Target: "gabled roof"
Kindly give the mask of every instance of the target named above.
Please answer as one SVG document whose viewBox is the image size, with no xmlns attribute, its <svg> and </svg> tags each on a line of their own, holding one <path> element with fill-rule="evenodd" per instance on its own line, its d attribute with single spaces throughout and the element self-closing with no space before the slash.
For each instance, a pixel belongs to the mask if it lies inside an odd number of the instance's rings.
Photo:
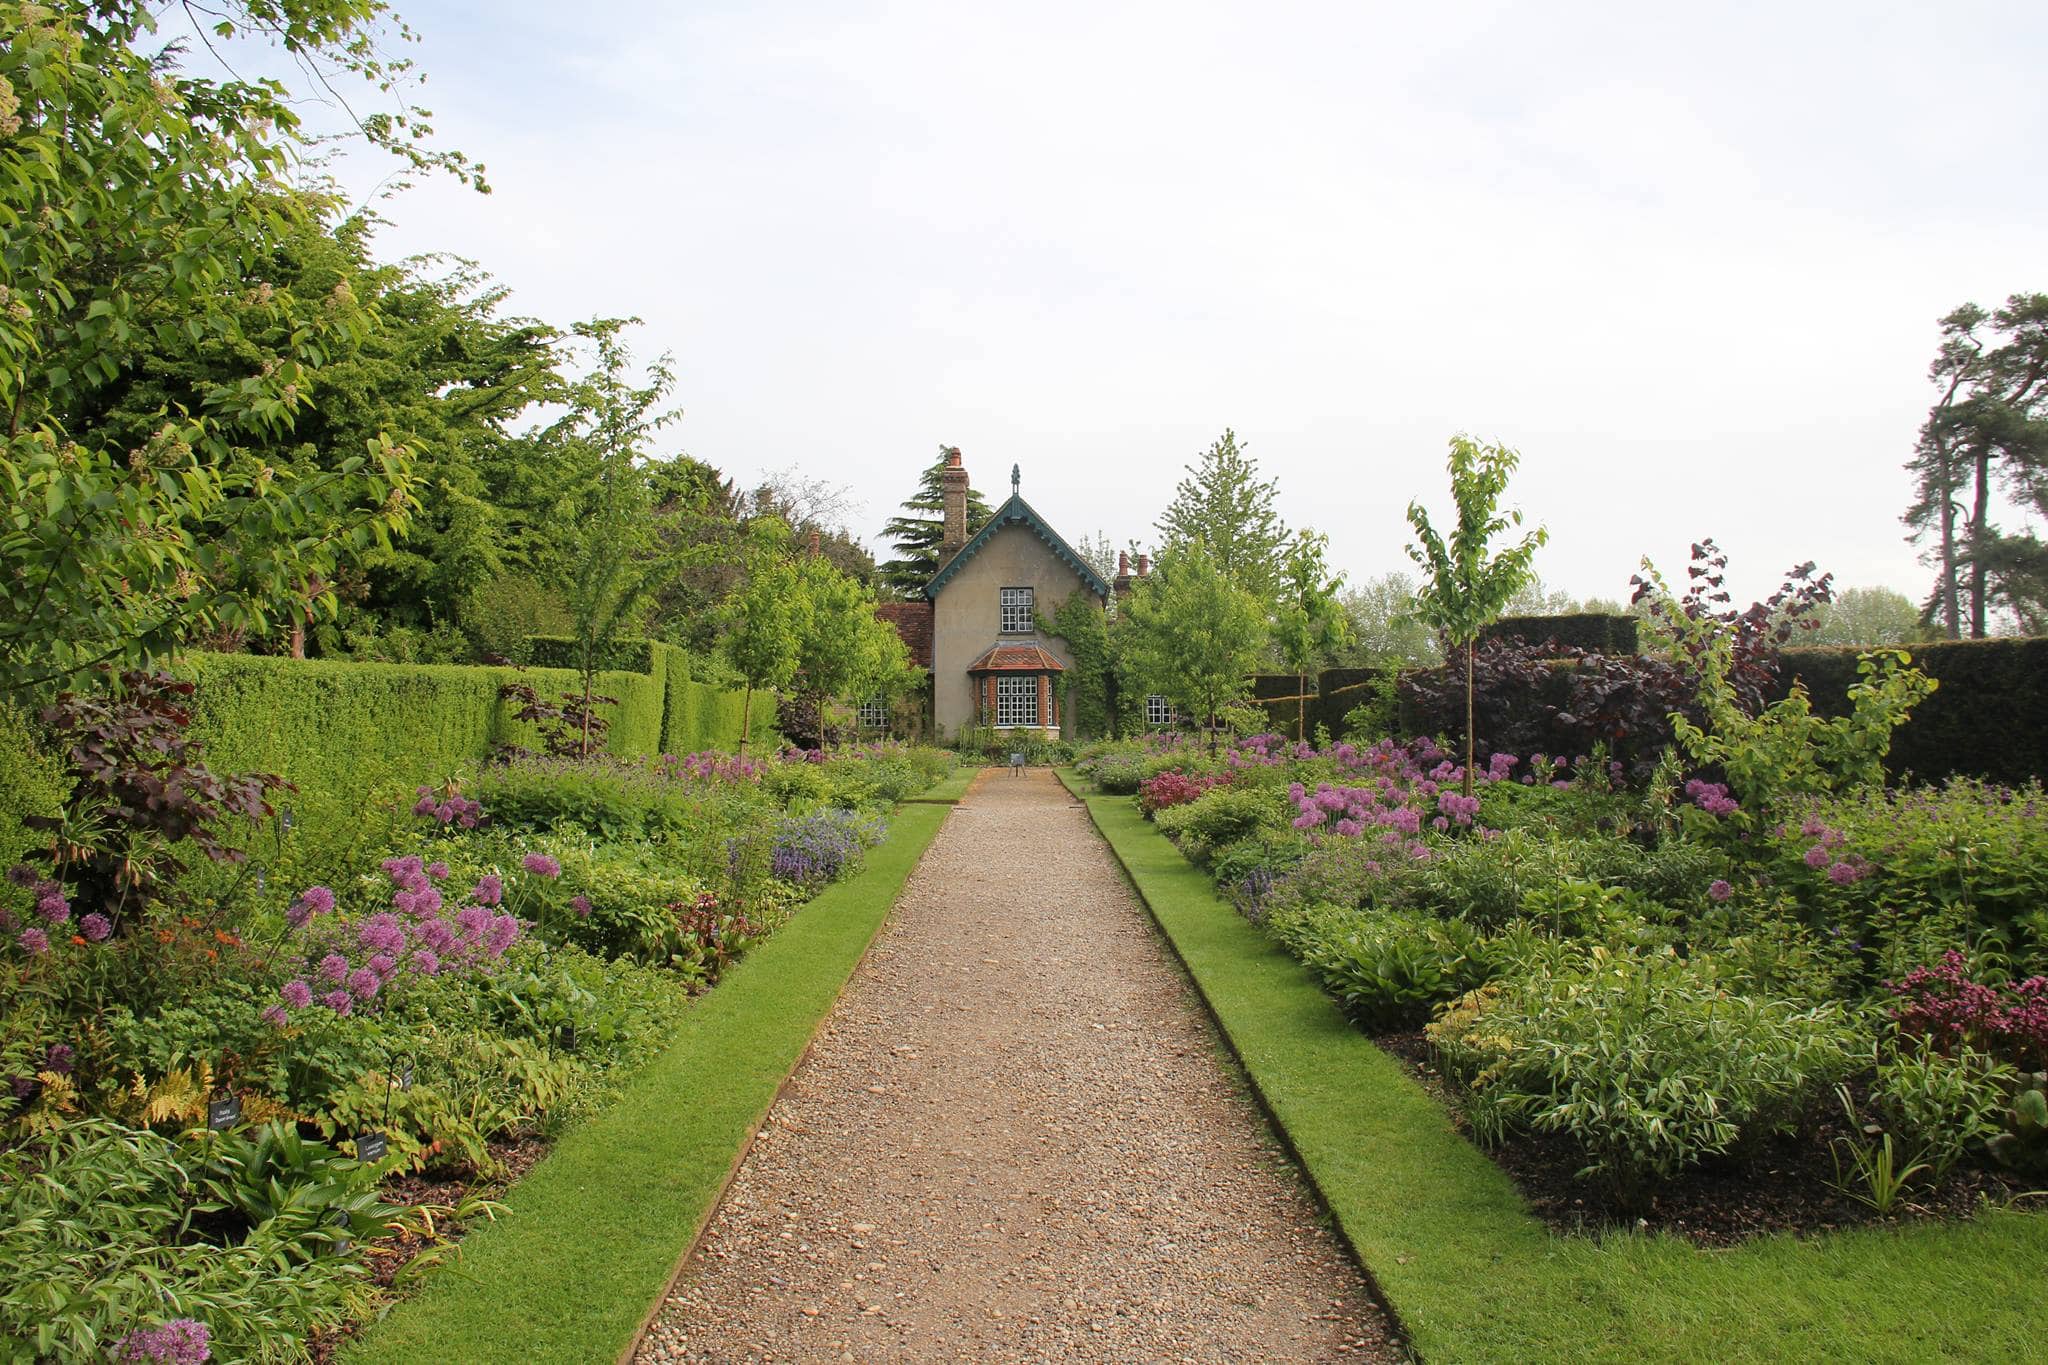
<svg viewBox="0 0 2048 1365">
<path fill-rule="evenodd" d="M 1037 644 L 997 644 L 967 666 L 967 673 L 1003 671 L 1064 672 L 1064 666 L 1046 650 Z"/>
<path fill-rule="evenodd" d="M 1110 595 L 1109 586 L 1019 494 L 1014 493 L 961 549 L 943 565 L 925 588 L 926 598 L 935 599 L 955 574 L 984 547 L 999 530 L 1008 525 L 1023 525 L 1037 535 L 1059 559 L 1075 572 L 1092 592 L 1106 601 Z"/>
</svg>

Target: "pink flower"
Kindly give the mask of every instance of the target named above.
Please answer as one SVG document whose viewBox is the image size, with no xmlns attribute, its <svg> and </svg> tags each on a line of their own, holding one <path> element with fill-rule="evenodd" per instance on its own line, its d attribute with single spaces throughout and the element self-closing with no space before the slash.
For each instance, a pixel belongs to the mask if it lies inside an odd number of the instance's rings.
<svg viewBox="0 0 2048 1365">
<path fill-rule="evenodd" d="M 1832 861 L 1828 850 L 1824 845 L 1816 844 L 1807 850 L 1803 857 L 1804 863 L 1811 868 L 1818 869 L 1826 866 Z"/>
<path fill-rule="evenodd" d="M 322 958 L 318 967 L 319 975 L 328 982 L 338 983 L 344 980 L 350 970 L 348 960 L 340 953 L 329 953 Z"/>
<path fill-rule="evenodd" d="M 48 953 L 50 946 L 49 938 L 42 929 L 32 927 L 22 931 L 17 938 L 18 945 L 26 952 L 32 955 L 43 955 Z"/>
<path fill-rule="evenodd" d="M 591 914 L 593 907 L 588 898 L 582 895 L 576 895 L 570 899 L 570 905 L 579 918 L 586 918 Z"/>
<path fill-rule="evenodd" d="M 449 876 L 450 871 L 448 865 L 440 860 L 427 865 L 426 871 L 429 876 L 436 879 L 444 879 Z"/>
<path fill-rule="evenodd" d="M 561 870 L 559 862 L 549 855 L 538 853 L 527 853 L 522 860 L 522 865 L 527 872 L 550 879 L 559 877 Z"/>
<path fill-rule="evenodd" d="M 1732 897 L 1733 889 L 1730 883 L 1723 879 L 1718 879 L 1710 884 L 1707 893 L 1710 899 L 1718 903 L 1727 901 Z"/>
<path fill-rule="evenodd" d="M 264 1008 L 260 1013 L 259 1017 L 266 1023 L 279 1028 L 288 1022 L 288 1013 L 282 1005 L 274 1004 Z"/>
<path fill-rule="evenodd" d="M 1828 867 L 1826 875 L 1831 882 L 1837 885 L 1849 885 L 1861 879 L 1862 873 L 1860 869 L 1848 862 L 1838 861 Z"/>
<path fill-rule="evenodd" d="M 347 990 L 336 989 L 321 997 L 323 1003 L 336 1014 L 346 1016 L 352 1012 L 353 999 Z"/>
<path fill-rule="evenodd" d="M 472 897 L 479 905 L 493 906 L 499 904 L 503 896 L 503 880 L 496 873 L 484 875 L 472 890 Z"/>
<path fill-rule="evenodd" d="M 113 925 L 106 915 L 96 912 L 90 912 L 80 919 L 80 931 L 89 942 L 102 942 L 111 935 Z"/>
<path fill-rule="evenodd" d="M 280 989 L 280 998 L 286 1006 L 295 1009 L 304 1008 L 311 1004 L 313 997 L 309 984 L 303 980 L 293 980 L 284 984 Z"/>
</svg>

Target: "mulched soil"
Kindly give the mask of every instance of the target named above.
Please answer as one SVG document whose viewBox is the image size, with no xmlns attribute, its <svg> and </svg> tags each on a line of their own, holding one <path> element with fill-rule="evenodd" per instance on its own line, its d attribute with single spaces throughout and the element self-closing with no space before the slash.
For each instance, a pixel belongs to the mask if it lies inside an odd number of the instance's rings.
<svg viewBox="0 0 2048 1365">
<path fill-rule="evenodd" d="M 1628 1208 L 1617 1203 L 1603 1182 L 1575 1178 L 1584 1159 L 1570 1143 L 1551 1136 L 1514 1136 L 1487 1154 L 1513 1179 L 1532 1210 L 1557 1233 L 1579 1233 L 1624 1229 L 1671 1233 L 1707 1247 L 1728 1247 L 1766 1233 L 1817 1234 L 1848 1227 L 1969 1218 L 1988 1201 L 1999 1204 L 2025 1189 L 1989 1171 L 1958 1166 L 1939 1186 L 1916 1184 L 1889 1215 L 1879 1215 L 1867 1205 L 1832 1187 L 1835 1181 L 1856 1179 L 1846 1162 L 1838 1175 L 1832 1143 L 1854 1136 L 1840 1108 L 1818 1112 L 1801 1133 L 1773 1140 L 1745 1161 L 1734 1160 L 1703 1167 L 1660 1187 L 1647 1208 Z M 1421 1032 L 1376 1035 L 1372 1041 L 1403 1063 L 1457 1118 L 1453 1084 L 1436 1070 Z"/>
<path fill-rule="evenodd" d="M 546 1138 L 532 1136 L 491 1141 L 488 1147 L 498 1170 L 490 1177 L 404 1173 L 392 1175 L 379 1186 L 379 1195 L 385 1202 L 404 1206 L 421 1205 L 452 1207 L 473 1194 L 496 1199 L 521 1178 L 545 1155 L 551 1144 Z M 428 1245 L 425 1240 L 406 1234 L 394 1234 L 370 1240 L 363 1247 L 371 1283 L 388 1292 L 405 1266 Z M 333 1332 L 316 1334 L 309 1343 L 311 1358 L 319 1365 L 328 1365 L 364 1324 L 353 1322 Z M 460 1242 L 468 1227 L 459 1221 L 437 1218 L 434 1225 L 442 1244 Z"/>
</svg>

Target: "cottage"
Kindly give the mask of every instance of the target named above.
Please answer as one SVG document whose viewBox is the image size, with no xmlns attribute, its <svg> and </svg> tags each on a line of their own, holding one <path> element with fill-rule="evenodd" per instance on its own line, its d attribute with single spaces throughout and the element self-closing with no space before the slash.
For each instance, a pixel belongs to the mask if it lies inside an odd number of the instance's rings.
<svg viewBox="0 0 2048 1365">
<path fill-rule="evenodd" d="M 968 476 L 957 450 L 950 453 L 943 475 L 943 533 L 936 572 L 917 601 L 882 604 L 878 612 L 895 626 L 916 662 L 929 670 L 931 715 L 939 737 L 951 738 L 977 726 L 1042 731 L 1054 737 L 1063 731 L 1061 679 L 1074 665 L 1065 641 L 1040 628 L 1074 593 L 1085 593 L 1098 612 L 1108 601 L 1112 587 L 1020 496 L 1021 471 L 1013 465 L 1011 496 L 971 538 L 967 533 Z"/>
</svg>

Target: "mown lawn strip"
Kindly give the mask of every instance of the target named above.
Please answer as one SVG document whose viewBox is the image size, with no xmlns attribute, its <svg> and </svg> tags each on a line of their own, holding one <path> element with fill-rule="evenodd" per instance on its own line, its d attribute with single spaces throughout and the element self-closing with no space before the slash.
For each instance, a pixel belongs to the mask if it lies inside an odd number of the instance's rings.
<svg viewBox="0 0 2048 1365">
<path fill-rule="evenodd" d="M 1528 1212 L 1505 1174 L 1453 1129 L 1445 1112 L 1399 1065 L 1348 1024 L 1303 968 L 1243 919 L 1126 798 L 1094 796 L 1074 773 L 1063 771 L 1146 901 L 1345 1236 L 1378 1283 L 1420 1354 L 1432 1362 L 1522 1359 L 1764 1361 L 1824 1358 L 1893 1361 L 2027 1358 L 2039 1349 L 2038 1323 L 2048 1306 L 2048 1214 L 1993 1211 L 1966 1225 L 1874 1229 L 1807 1239 L 1769 1237 L 1732 1251 L 1704 1251 L 1672 1237 L 1556 1237 Z"/>
<path fill-rule="evenodd" d="M 507 1194 L 508 1216 L 469 1233 L 459 1262 L 435 1272 L 419 1295 L 400 1304 L 343 1356 L 358 1365 L 392 1362 L 593 1362 L 614 1360 L 630 1342 L 719 1196 L 744 1146 L 874 937 L 913 868 L 949 813 L 943 804 L 900 806 L 886 836 L 854 878 L 827 889 L 735 968 L 689 1012 L 672 1047 L 645 1068 L 616 1105 L 566 1133 L 550 1154 Z"/>
</svg>

